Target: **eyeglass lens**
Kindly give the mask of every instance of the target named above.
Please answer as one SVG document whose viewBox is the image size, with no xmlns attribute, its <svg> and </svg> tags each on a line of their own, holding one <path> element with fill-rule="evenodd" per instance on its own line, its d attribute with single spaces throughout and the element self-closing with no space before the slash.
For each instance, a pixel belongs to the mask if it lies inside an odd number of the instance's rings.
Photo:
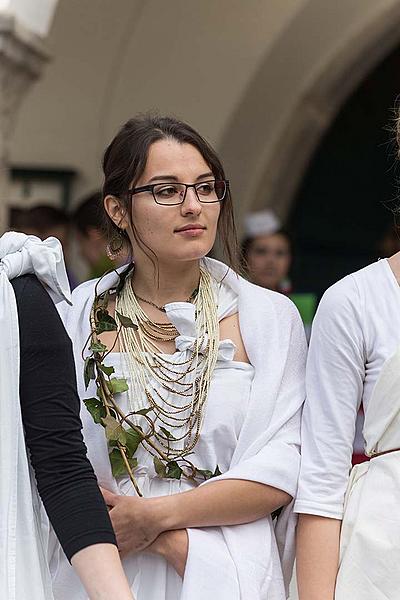
<svg viewBox="0 0 400 600">
<path fill-rule="evenodd" d="M 201 182 L 192 186 L 187 186 L 184 184 L 177 183 L 159 184 L 153 187 L 153 191 L 156 202 L 160 204 L 178 204 L 184 201 L 187 191 L 187 187 L 194 187 L 199 201 L 207 203 L 208 202 L 218 202 L 224 198 L 226 191 L 226 181 L 208 181 L 206 182 Z"/>
</svg>

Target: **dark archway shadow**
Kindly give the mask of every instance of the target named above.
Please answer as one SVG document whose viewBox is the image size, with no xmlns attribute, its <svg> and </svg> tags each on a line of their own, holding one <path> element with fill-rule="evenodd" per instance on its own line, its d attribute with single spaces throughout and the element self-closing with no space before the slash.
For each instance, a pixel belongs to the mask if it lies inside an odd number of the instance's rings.
<svg viewBox="0 0 400 600">
<path fill-rule="evenodd" d="M 348 99 L 323 137 L 310 163 L 294 201 L 289 220 L 289 226 L 294 235 L 297 258 L 294 267 L 293 278 L 296 289 L 314 291 L 319 295 L 330 285 L 345 275 L 364 266 L 378 257 L 378 242 L 394 220 L 393 215 L 387 207 L 396 203 L 396 147 L 394 141 L 394 109 L 400 90 L 400 47 L 395 50 L 372 71 Z"/>
</svg>

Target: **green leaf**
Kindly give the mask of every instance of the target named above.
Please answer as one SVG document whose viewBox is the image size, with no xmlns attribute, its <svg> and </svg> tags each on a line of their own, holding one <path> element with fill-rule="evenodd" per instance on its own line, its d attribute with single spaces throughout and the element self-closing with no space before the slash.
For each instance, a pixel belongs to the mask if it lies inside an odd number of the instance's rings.
<svg viewBox="0 0 400 600">
<path fill-rule="evenodd" d="M 91 343 L 89 350 L 93 352 L 106 352 L 107 350 L 107 346 L 104 344 L 98 341 L 94 342 Z"/>
<path fill-rule="evenodd" d="M 204 480 L 207 480 L 213 477 L 213 472 L 209 470 L 197 469 L 196 470 L 197 474 L 203 476 Z"/>
<path fill-rule="evenodd" d="M 132 328 L 136 330 L 138 329 L 138 327 L 129 317 L 124 315 L 117 311 L 116 312 L 116 313 L 120 322 L 123 327 L 128 328 Z"/>
<path fill-rule="evenodd" d="M 109 389 L 111 393 L 115 394 L 117 393 L 121 393 L 126 391 L 130 388 L 129 387 L 125 378 L 112 378 L 111 380 L 106 382 Z"/>
<path fill-rule="evenodd" d="M 183 471 L 180 467 L 176 461 L 171 461 L 167 463 L 167 477 L 170 478 L 176 479 L 180 479 L 183 473 Z"/>
<path fill-rule="evenodd" d="M 105 427 L 105 431 L 106 439 L 111 443 L 115 442 L 119 442 L 123 445 L 127 444 L 126 443 L 126 434 L 124 429 L 118 421 L 112 416 L 108 415 L 102 419 L 102 422 Z"/>
<path fill-rule="evenodd" d="M 111 465 L 113 477 L 117 478 L 128 475 L 125 463 L 122 457 L 120 450 L 115 447 L 109 455 L 109 458 Z M 132 470 L 136 468 L 138 463 L 136 458 L 132 458 L 127 460 Z"/>
<path fill-rule="evenodd" d="M 106 416 L 106 411 L 101 401 L 97 398 L 83 399 L 85 405 L 87 409 L 91 415 L 95 423 L 101 424 L 102 418 Z"/>
<path fill-rule="evenodd" d="M 165 437 L 169 439 L 173 440 L 177 439 L 170 433 L 172 432 L 169 431 L 165 428 L 161 426 L 160 427 L 160 431 L 163 433 Z"/>
<path fill-rule="evenodd" d="M 163 462 L 156 456 L 155 456 L 153 460 L 154 467 L 156 472 L 159 477 L 164 478 L 166 477 L 166 468 Z"/>
<path fill-rule="evenodd" d="M 108 311 L 100 308 L 96 312 L 96 334 L 98 335 L 106 331 L 117 331 L 117 325 L 115 319 L 109 315 Z"/>
<path fill-rule="evenodd" d="M 89 385 L 90 381 L 95 379 L 95 362 L 94 358 L 90 357 L 85 358 L 84 373 L 84 377 L 85 389 L 87 389 Z"/>
<path fill-rule="evenodd" d="M 144 408 L 137 411 L 132 412 L 132 414 L 145 416 L 146 415 L 154 409 L 152 408 Z"/>
<path fill-rule="evenodd" d="M 99 367 L 103 373 L 104 372 L 107 376 L 109 376 L 115 372 L 115 370 L 113 366 L 106 366 L 102 364 L 99 364 Z"/>
<path fill-rule="evenodd" d="M 143 437 L 140 433 L 133 429 L 131 428 L 125 430 L 126 438 L 126 444 L 127 451 L 129 456 L 133 456 L 135 453 Z"/>
</svg>

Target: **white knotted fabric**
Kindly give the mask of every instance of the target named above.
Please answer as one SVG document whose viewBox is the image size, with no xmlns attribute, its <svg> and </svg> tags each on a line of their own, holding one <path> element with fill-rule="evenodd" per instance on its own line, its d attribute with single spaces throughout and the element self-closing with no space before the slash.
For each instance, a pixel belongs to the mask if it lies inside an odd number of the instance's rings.
<svg viewBox="0 0 400 600">
<path fill-rule="evenodd" d="M 34 507 L 40 503 L 35 484 L 31 484 L 31 474 L 25 444 L 19 397 L 19 369 L 20 357 L 18 317 L 16 300 L 10 280 L 25 274 L 34 274 L 44 284 L 55 303 L 65 300 L 70 303 L 70 291 L 60 242 L 55 238 L 49 238 L 43 242 L 37 237 L 8 231 L 0 239 L 0 424 L 1 428 L 0 443 L 0 597 L 9 600 L 53 600 L 44 536 Z"/>
<path fill-rule="evenodd" d="M 335 600 L 395 600 L 399 599 L 400 583 L 400 514 L 399 509 L 400 487 L 400 449 L 400 418 L 400 404 L 399 400 L 400 380 L 400 346 L 393 356 L 387 360 L 382 369 L 373 391 L 366 410 L 363 434 L 366 442 L 366 454 L 371 455 L 385 453 L 353 468 L 346 493 L 344 518 L 342 528 L 340 561 Z"/>
</svg>

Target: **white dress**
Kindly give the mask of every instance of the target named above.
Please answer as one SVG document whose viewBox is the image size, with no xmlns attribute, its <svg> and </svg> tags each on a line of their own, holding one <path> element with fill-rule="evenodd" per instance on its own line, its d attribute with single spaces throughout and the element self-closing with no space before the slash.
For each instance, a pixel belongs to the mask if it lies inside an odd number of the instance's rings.
<svg viewBox="0 0 400 600">
<path fill-rule="evenodd" d="M 295 508 L 298 512 L 343 519 L 341 542 L 340 565 L 335 596 L 336 600 L 394 600 L 400 597 L 400 576 L 397 566 L 400 559 L 400 520 L 398 516 L 398 501 L 400 493 L 400 453 L 390 451 L 400 448 L 400 405 L 399 401 L 400 373 L 400 289 L 387 260 L 381 260 L 343 279 L 327 291 L 320 305 L 313 327 L 307 372 L 307 399 L 303 415 L 302 442 L 302 460 L 299 490 Z M 389 452 L 366 463 L 355 466 L 350 475 L 352 447 L 357 411 L 362 401 L 365 413 L 364 436 L 366 454 Z"/>
<path fill-rule="evenodd" d="M 211 381 L 201 436 L 190 459 L 198 467 L 214 471 L 217 465 L 225 478 L 238 478 L 269 483 L 294 495 L 297 483 L 300 408 L 303 398 L 302 378 L 282 387 L 286 351 L 275 349 L 274 358 L 282 362 L 277 382 L 265 385 L 267 376 L 257 379 L 255 366 L 233 360 L 235 348 L 231 340 L 221 340 L 217 364 Z M 238 526 L 189 529 L 189 549 L 184 581 L 163 558 L 144 553 L 129 557 L 124 562 L 125 571 L 137 600 L 194 600 L 218 594 L 220 600 L 280 600 L 286 599 L 285 585 L 278 547 L 271 518 L 267 517 L 256 522 Z M 100 484 L 115 493 L 133 495 L 134 491 L 129 479 L 115 480 L 111 474 L 103 428 L 94 424 L 88 412 L 83 408 L 82 417 L 88 452 Z M 167 495 L 190 489 L 193 484 L 184 479 L 161 479 L 155 474 L 151 455 L 140 449 L 138 467 L 134 473 L 144 497 Z M 185 360 L 195 340 L 194 306 L 187 303 L 170 303 L 167 307 L 168 316 L 179 332 L 175 342 L 177 350 L 173 357 L 177 362 Z M 77 578 L 60 551 L 56 549 L 51 560 L 55 600 L 84 600 L 86 596 Z M 75 291 L 76 307 L 65 320 L 74 344 L 77 360 L 78 384 L 83 398 L 93 396 L 93 388 L 83 393 L 81 381 L 82 364 L 80 356 L 86 332 L 76 332 L 76 322 L 81 322 L 80 309 L 87 314 L 92 293 Z M 233 273 L 237 283 L 222 283 L 218 312 L 220 319 L 238 311 L 238 293 L 232 288 L 240 281 Z M 289 360 L 290 378 L 302 372 L 304 356 L 298 357 L 297 343 L 302 350 L 304 339 L 300 320 L 297 315 L 292 348 L 296 347 L 296 367 Z M 118 374 L 127 375 L 122 355 L 114 353 L 107 358 Z M 283 390 L 281 411 L 270 405 L 268 394 L 272 394 L 275 387 Z M 292 547 L 292 531 L 290 527 L 289 543 L 281 545 L 281 554 L 290 564 Z M 253 390 L 256 380 L 263 386 L 265 395 L 263 399 Z M 285 325 L 280 330 L 282 345 L 289 347 Z M 119 402 L 124 409 L 128 408 L 128 393 L 120 394 Z M 268 411 L 274 414 L 273 427 L 268 426 Z M 271 339 L 276 339 L 275 323 L 270 332 Z M 284 311 L 288 301 L 283 299 Z M 255 293 L 253 285 L 248 292 Z M 281 299 L 275 299 L 281 308 Z M 292 328 L 287 333 L 293 335 Z"/>
</svg>

